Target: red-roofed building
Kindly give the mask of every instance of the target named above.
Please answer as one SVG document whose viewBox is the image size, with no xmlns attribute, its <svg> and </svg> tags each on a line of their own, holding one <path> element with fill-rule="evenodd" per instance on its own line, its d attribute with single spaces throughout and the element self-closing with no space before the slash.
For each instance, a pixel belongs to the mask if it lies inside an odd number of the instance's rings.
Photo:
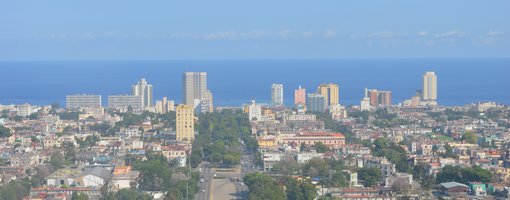
<svg viewBox="0 0 510 200">
<path fill-rule="evenodd" d="M 301 133 L 291 137 L 287 137 L 281 138 L 278 140 L 278 144 L 290 144 L 294 142 L 298 144 L 303 144 L 303 143 L 308 146 L 313 146 L 315 143 L 320 142 L 324 144 L 333 148 L 339 148 L 345 145 L 345 137 L 342 133 L 328 132 L 303 132 Z"/>
</svg>

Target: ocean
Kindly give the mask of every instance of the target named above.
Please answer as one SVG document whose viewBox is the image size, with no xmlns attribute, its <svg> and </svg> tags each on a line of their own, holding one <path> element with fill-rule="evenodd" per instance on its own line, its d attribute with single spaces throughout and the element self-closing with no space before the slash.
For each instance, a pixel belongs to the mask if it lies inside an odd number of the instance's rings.
<svg viewBox="0 0 510 200">
<path fill-rule="evenodd" d="M 182 101 L 182 71 L 204 71 L 208 73 L 208 88 L 213 92 L 215 106 L 238 106 L 253 99 L 262 103 L 269 103 L 272 83 L 282 83 L 284 87 L 284 100 L 286 105 L 293 105 L 294 90 L 300 85 L 306 89 L 307 93 L 316 92 L 318 85 L 322 83 L 338 83 L 340 88 L 340 103 L 344 105 L 358 105 L 364 93 L 364 87 L 392 91 L 393 103 L 398 103 L 414 95 L 416 90 L 422 88 L 422 75 L 427 71 L 435 71 L 438 77 L 438 103 L 442 105 L 463 105 L 480 101 L 493 101 L 510 106 L 510 58 L 499 59 L 355 59 L 333 60 L 323 59 L 319 60 L 176 60 L 154 61 L 0 61 L 0 104 L 17 104 L 26 103 L 44 105 L 59 102 L 61 106 L 65 106 L 65 96 L 71 94 L 101 94 L 105 106 L 107 95 L 131 93 L 131 85 L 144 77 L 154 88 L 154 100 L 166 96 L 178 102 Z"/>
</svg>

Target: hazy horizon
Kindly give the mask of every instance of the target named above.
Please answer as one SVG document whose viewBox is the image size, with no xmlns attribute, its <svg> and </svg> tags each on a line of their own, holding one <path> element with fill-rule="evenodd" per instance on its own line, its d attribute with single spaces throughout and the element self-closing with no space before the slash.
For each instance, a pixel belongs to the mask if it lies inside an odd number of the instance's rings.
<svg viewBox="0 0 510 200">
<path fill-rule="evenodd" d="M 411 2 L 402 0 L 390 1 L 323 1 L 317 2 L 295 1 L 268 1 L 242 2 L 227 0 L 208 2 L 156 1 L 146 2 L 124 1 L 67 1 L 59 0 L 47 2 L 31 0 L 27 1 L 7 1 L 0 9 L 0 23 L 2 27 L 0 34 L 0 60 L 162 60 L 185 59 L 350 59 L 383 58 L 489 58 L 510 57 L 510 24 L 509 1 L 441 1 Z"/>
</svg>

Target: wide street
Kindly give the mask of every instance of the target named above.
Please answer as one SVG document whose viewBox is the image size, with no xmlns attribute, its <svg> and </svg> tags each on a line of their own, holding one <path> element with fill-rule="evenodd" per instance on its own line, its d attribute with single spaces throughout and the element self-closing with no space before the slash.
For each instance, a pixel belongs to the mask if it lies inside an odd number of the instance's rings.
<svg viewBox="0 0 510 200">
<path fill-rule="evenodd" d="M 205 161 L 198 167 L 202 169 L 201 178 L 204 181 L 199 183 L 199 192 L 195 195 L 195 200 L 216 200 L 239 199 L 247 199 L 248 189 L 243 183 L 242 178 L 247 173 L 255 172 L 256 168 L 253 164 L 253 160 L 250 152 L 247 152 L 243 144 L 243 154 L 240 161 L 242 163 L 234 168 L 215 168 L 211 167 L 209 162 Z"/>
</svg>

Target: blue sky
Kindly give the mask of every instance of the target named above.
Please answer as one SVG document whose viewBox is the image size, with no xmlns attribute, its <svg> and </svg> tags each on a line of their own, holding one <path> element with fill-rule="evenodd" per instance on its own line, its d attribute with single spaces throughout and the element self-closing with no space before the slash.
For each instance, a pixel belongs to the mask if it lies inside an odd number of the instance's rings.
<svg viewBox="0 0 510 200">
<path fill-rule="evenodd" d="M 254 1 L 225 0 L 203 1 L 174 1 L 88 0 L 84 1 L 54 0 L 45 1 L 35 0 L 14 1 L 0 0 L 0 60 L 64 60 L 129 59 L 140 60 L 163 59 L 234 59 L 341 58 L 388 58 L 463 57 L 510 57 L 510 0 L 477 1 L 465 0 L 436 0 L 420 1 L 398 0 L 371 0 L 275 1 L 258 0 Z"/>
</svg>

